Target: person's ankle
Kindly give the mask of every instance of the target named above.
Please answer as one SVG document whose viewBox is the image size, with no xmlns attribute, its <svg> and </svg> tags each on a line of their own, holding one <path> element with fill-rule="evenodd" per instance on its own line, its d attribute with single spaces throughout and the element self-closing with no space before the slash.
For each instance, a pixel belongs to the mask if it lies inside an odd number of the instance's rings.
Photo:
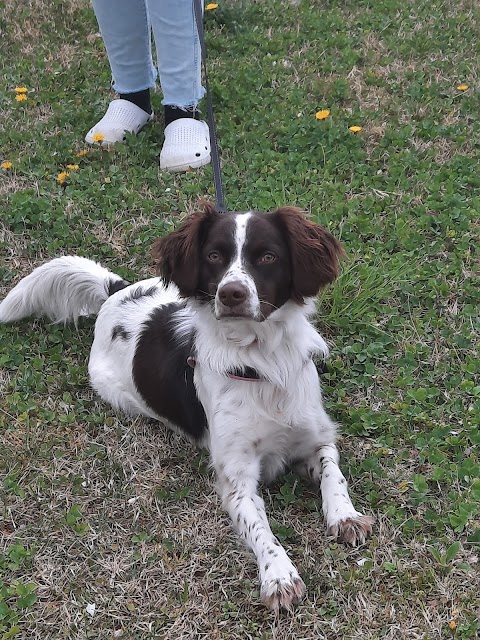
<svg viewBox="0 0 480 640">
<path fill-rule="evenodd" d="M 141 91 L 131 93 L 119 94 L 120 99 L 126 100 L 134 104 L 144 111 L 149 115 L 152 113 L 152 109 L 149 88 Z"/>
<path fill-rule="evenodd" d="M 164 113 L 165 127 L 169 125 L 173 121 L 183 118 L 192 118 L 198 120 L 200 119 L 200 115 L 198 110 L 194 107 L 179 107 L 172 105 L 164 105 Z"/>
</svg>

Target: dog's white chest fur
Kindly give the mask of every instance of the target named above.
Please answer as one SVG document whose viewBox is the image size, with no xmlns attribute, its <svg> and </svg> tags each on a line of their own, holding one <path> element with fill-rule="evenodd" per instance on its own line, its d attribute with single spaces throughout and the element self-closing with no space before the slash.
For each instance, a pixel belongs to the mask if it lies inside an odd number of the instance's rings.
<svg viewBox="0 0 480 640">
<path fill-rule="evenodd" d="M 335 436 L 335 427 L 323 410 L 318 374 L 311 356 L 315 353 L 327 351 L 326 344 L 306 319 L 305 309 L 299 310 L 297 305 L 273 313 L 268 323 L 250 325 L 235 320 L 223 330 L 213 324 L 210 316 L 200 311 L 192 316 L 197 331 L 196 350 L 195 385 L 209 424 L 208 443 L 214 465 L 216 461 L 228 459 L 228 464 L 240 469 L 246 456 L 260 464 L 263 479 L 269 480 L 279 473 L 287 463 L 304 458 L 314 444 L 329 444 Z M 226 369 L 239 364 L 246 367 L 253 367 L 259 375 L 258 381 L 232 379 L 225 374 Z M 210 331 L 214 331 L 215 342 L 210 344 Z M 294 341 L 290 334 L 293 330 L 296 335 Z"/>
</svg>

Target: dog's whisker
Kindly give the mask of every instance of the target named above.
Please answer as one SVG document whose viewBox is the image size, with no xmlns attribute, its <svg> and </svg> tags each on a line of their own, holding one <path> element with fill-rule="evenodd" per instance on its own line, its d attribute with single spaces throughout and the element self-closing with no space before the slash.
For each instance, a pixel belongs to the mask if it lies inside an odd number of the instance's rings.
<svg viewBox="0 0 480 640">
<path fill-rule="evenodd" d="M 210 292 L 202 290 L 203 289 L 198 289 L 198 293 L 199 293 L 206 296 L 210 299 L 214 299 L 214 297 Z"/>
<path fill-rule="evenodd" d="M 259 302 L 262 304 L 264 304 L 272 307 L 273 309 L 277 310 L 279 307 L 268 301 L 263 299 L 259 298 Z"/>
</svg>

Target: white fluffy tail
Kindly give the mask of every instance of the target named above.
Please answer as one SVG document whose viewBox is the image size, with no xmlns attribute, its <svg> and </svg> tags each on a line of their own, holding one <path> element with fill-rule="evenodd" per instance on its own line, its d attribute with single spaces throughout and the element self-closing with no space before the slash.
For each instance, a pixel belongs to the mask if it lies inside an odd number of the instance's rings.
<svg viewBox="0 0 480 640">
<path fill-rule="evenodd" d="M 17 284 L 0 304 L 0 323 L 12 322 L 31 316 L 45 316 L 56 323 L 66 323 L 72 321 L 76 324 L 80 316 L 96 315 L 103 304 L 112 293 L 129 285 L 122 278 L 92 260 L 76 256 L 65 256 L 50 261 L 37 268 Z"/>
</svg>

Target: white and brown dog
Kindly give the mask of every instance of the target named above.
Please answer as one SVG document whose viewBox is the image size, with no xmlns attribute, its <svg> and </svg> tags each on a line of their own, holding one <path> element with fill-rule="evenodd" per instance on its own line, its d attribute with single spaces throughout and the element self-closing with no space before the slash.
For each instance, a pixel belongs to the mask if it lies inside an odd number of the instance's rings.
<svg viewBox="0 0 480 640">
<path fill-rule="evenodd" d="M 202 211 L 190 215 L 181 228 L 155 242 L 154 251 L 160 277 L 131 284 L 91 260 L 73 256 L 59 257 L 41 266 L 19 282 L 0 304 L 0 322 L 10 322 L 32 315 L 47 317 L 56 322 L 76 321 L 81 316 L 98 314 L 89 364 L 90 381 L 96 392 L 118 410 L 155 418 L 184 433 L 209 450 L 223 504 L 243 540 L 253 551 L 258 562 L 262 599 L 270 608 L 289 607 L 303 595 L 306 588 L 296 569 L 269 527 L 259 488 L 260 478 L 268 482 L 290 465 L 320 486 L 327 533 L 353 545 L 363 543 L 371 531 L 372 519 L 356 511 L 350 499 L 335 443 L 336 427 L 325 411 L 313 355 L 327 355 L 327 345 L 308 320 L 315 309 L 314 298 L 321 288 L 335 279 L 343 248 L 324 227 L 306 220 L 299 210 L 287 206 L 266 214 L 255 212 L 220 214 L 208 204 Z"/>
</svg>

